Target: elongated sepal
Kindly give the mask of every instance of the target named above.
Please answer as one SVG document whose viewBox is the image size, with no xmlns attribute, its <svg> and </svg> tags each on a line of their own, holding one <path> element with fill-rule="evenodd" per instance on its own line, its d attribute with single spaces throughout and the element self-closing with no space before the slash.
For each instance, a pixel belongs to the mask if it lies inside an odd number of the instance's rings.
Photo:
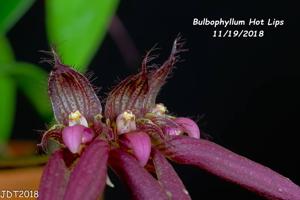
<svg viewBox="0 0 300 200">
<path fill-rule="evenodd" d="M 107 171 L 107 164 L 108 154 L 109 148 L 107 143 L 99 139 L 95 139 L 84 151 L 79 159 L 79 160 L 72 172 L 70 176 L 69 182 L 66 189 L 64 200 L 71 200 L 94 199 L 98 199 L 102 193 L 104 189 L 106 183 Z"/>
<path fill-rule="evenodd" d="M 150 138 L 147 133 L 141 132 L 130 132 L 132 133 L 127 133 L 123 135 L 121 139 L 124 145 L 126 145 L 126 149 L 127 148 L 133 151 L 133 154 L 139 162 L 141 166 L 145 166 L 147 163 L 150 156 L 151 150 L 151 142 Z"/>
<path fill-rule="evenodd" d="M 102 110 L 100 101 L 95 93 L 93 88 L 87 78 L 78 72 L 60 63 L 58 59 L 55 60 L 55 65 L 50 75 L 48 85 L 48 91 L 52 105 L 52 106 L 57 122 L 68 126 L 68 117 L 72 112 L 79 111 L 88 121 L 92 121 L 96 115 L 101 114 Z"/>
<path fill-rule="evenodd" d="M 158 182 L 158 181 L 153 178 L 143 167 L 141 167 L 137 160 L 133 157 L 125 152 L 119 149 L 115 149 L 110 152 L 109 161 L 110 165 L 114 171 L 124 182 L 131 192 L 133 199 L 138 200 L 152 199 L 159 200 L 168 200 L 167 196 L 165 192 Z"/>
<path fill-rule="evenodd" d="M 267 167 L 252 161 L 242 156 L 236 154 L 210 141 L 183 136 L 178 136 L 172 138 L 163 145 L 161 150 L 171 159 L 178 163 L 192 165 L 196 166 L 220 177 L 231 182 L 233 182 L 259 194 L 269 199 L 279 199 L 300 200 L 300 187 L 295 184 L 290 180 Z"/>
<path fill-rule="evenodd" d="M 158 180 L 162 186 L 165 190 L 170 199 L 190 200 L 191 199 L 181 180 L 178 176 L 176 172 L 173 168 L 172 166 L 158 150 L 154 149 L 152 151 L 152 157 L 155 170 Z"/>
<path fill-rule="evenodd" d="M 69 176 L 69 171 L 66 166 L 63 157 L 63 151 L 59 150 L 53 153 L 44 169 L 39 188 L 39 194 L 38 199 L 43 200 L 63 199 L 63 195 L 64 195 L 67 183 Z"/>
<path fill-rule="evenodd" d="M 200 130 L 197 124 L 192 120 L 188 118 L 180 117 L 173 120 L 175 121 L 175 122 L 181 126 L 184 132 L 188 134 L 188 136 L 198 139 L 200 138 Z"/>
</svg>

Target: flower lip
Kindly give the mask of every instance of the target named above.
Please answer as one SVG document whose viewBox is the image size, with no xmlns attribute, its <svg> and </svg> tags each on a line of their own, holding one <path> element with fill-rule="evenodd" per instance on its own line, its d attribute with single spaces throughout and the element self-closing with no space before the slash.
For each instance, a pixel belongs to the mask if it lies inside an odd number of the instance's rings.
<svg viewBox="0 0 300 200">
<path fill-rule="evenodd" d="M 127 133 L 122 135 L 121 140 L 122 144 L 127 148 L 131 149 L 132 150 L 134 155 L 137 159 L 141 165 L 141 166 L 145 166 L 147 163 L 150 156 L 151 150 L 151 140 L 148 134 L 144 132 L 138 131 L 134 132 Z"/>
<path fill-rule="evenodd" d="M 79 153 L 81 144 L 85 144 L 92 141 L 95 135 L 92 129 L 88 128 L 88 124 L 87 121 L 84 116 L 82 116 L 80 112 L 78 110 L 70 113 L 68 119 L 69 117 L 69 126 L 65 127 L 62 132 L 62 138 L 64 143 L 69 150 L 73 153 Z"/>
<path fill-rule="evenodd" d="M 79 153 L 80 149 L 80 146 L 82 142 L 82 135 L 85 128 L 84 126 L 80 125 L 75 125 L 73 126 L 65 127 L 62 132 L 62 137 L 63 141 L 66 146 L 71 152 L 75 154 L 75 153 Z"/>
</svg>

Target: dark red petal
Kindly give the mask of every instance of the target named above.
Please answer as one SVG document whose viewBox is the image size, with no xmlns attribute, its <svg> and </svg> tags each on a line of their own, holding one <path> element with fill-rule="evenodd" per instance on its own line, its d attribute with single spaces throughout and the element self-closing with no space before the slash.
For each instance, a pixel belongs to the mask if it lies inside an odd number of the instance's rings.
<svg viewBox="0 0 300 200">
<path fill-rule="evenodd" d="M 137 121 L 137 127 L 138 129 L 148 133 L 150 136 L 154 138 L 159 140 L 164 138 L 164 133 L 162 129 L 156 124 L 151 121 L 152 120 L 146 119 L 141 119 Z"/>
<path fill-rule="evenodd" d="M 142 109 L 144 105 L 144 100 L 146 95 L 148 91 L 148 82 L 146 73 L 145 69 L 136 75 L 130 76 L 118 84 L 109 94 L 106 102 L 105 111 L 105 116 L 110 119 L 113 120 L 120 114 L 126 110 L 131 110 L 135 115 L 140 116 Z"/>
<path fill-rule="evenodd" d="M 95 139 L 84 151 L 80 157 L 78 162 L 73 170 L 71 174 L 64 198 L 64 200 L 72 200 L 93 199 L 97 199 L 102 193 L 104 189 L 106 183 L 107 171 L 107 166 L 108 152 L 109 148 L 107 143 L 99 139 Z"/>
<path fill-rule="evenodd" d="M 124 182 L 130 190 L 134 199 L 139 200 L 164 200 L 168 199 L 166 194 L 163 189 L 159 184 L 158 181 L 153 178 L 145 169 L 141 167 L 137 160 L 133 157 L 119 149 L 115 149 L 110 152 L 109 163 L 113 169 Z"/>
<path fill-rule="evenodd" d="M 232 152 L 210 141 L 183 136 L 177 136 L 167 142 L 163 148 L 163 152 L 171 159 L 179 163 L 194 165 L 229 181 L 233 182 L 270 199 L 279 199 L 300 200 L 300 187 L 295 184 L 287 178 L 264 166 Z"/>
<path fill-rule="evenodd" d="M 55 65 L 50 75 L 48 85 L 49 94 L 52 105 L 56 119 L 59 123 L 67 125 L 68 121 L 67 120 L 70 113 L 78 110 L 88 121 L 92 121 L 95 115 L 100 114 L 102 111 L 101 104 L 93 88 L 87 78 L 78 72 L 60 63 L 57 59 Z"/>
<path fill-rule="evenodd" d="M 63 152 L 60 150 L 53 153 L 44 169 L 39 188 L 39 195 L 38 199 L 44 200 L 63 199 L 63 197 L 66 187 L 69 173 L 67 168 L 63 159 Z"/>
<path fill-rule="evenodd" d="M 152 149 L 153 155 L 153 161 L 155 168 L 156 173 L 158 180 L 167 192 L 168 196 L 172 199 L 176 199 L 185 200 L 191 199 L 180 178 L 178 176 L 176 172 L 173 168 L 172 166 L 164 157 L 159 151 Z"/>
<path fill-rule="evenodd" d="M 182 47 L 183 43 L 181 41 L 180 43 L 180 38 L 176 38 L 178 39 L 175 39 L 171 53 L 167 61 L 165 61 L 163 65 L 159 68 L 149 74 L 149 91 L 146 98 L 145 103 L 146 110 L 149 111 L 150 108 L 154 107 L 156 99 L 157 96 L 159 91 L 164 84 L 168 76 L 169 75 L 178 59 L 178 53 L 182 51 Z"/>
</svg>

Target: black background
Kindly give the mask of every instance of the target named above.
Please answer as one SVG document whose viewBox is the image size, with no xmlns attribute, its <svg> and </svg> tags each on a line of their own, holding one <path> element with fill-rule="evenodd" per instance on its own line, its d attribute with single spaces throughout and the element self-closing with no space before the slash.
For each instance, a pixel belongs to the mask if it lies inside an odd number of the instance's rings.
<svg viewBox="0 0 300 200">
<path fill-rule="evenodd" d="M 189 116 L 195 119 L 199 119 L 200 128 L 207 133 L 216 142 L 231 150 L 272 168 L 300 184 L 299 139 L 299 90 L 300 76 L 297 70 L 299 66 L 299 31 L 296 24 L 299 17 L 297 6 L 287 1 L 281 2 L 270 1 L 262 3 L 261 1 L 218 2 L 210 3 L 202 1 L 162 1 L 156 0 L 148 1 L 128 0 L 121 3 L 117 13 L 128 30 L 140 53 L 140 60 L 146 51 L 156 43 L 161 48 L 159 52 L 161 56 L 156 62 L 160 63 L 166 59 L 171 47 L 173 40 L 179 32 L 187 40 L 186 47 L 190 50 L 182 56 L 185 61 L 178 64 L 171 78 L 160 93 L 159 102 L 163 102 L 171 112 L 181 116 Z M 8 34 L 18 60 L 35 63 L 49 71 L 51 66 L 39 63 L 41 55 L 37 50 L 49 50 L 46 35 L 44 17 L 44 1 L 37 1 L 29 11 Z M 261 198 L 239 187 L 221 180 L 200 170 L 187 166 L 175 166 L 193 199 L 259 199 Z M 102 87 L 99 96 L 103 97 L 116 82 L 117 78 L 123 78 L 137 70 L 138 64 L 129 68 L 126 64 L 113 40 L 107 35 L 91 64 L 89 69 L 99 78 L 93 83 Z M 192 21 L 194 17 L 201 19 L 205 17 L 215 19 L 233 17 L 237 19 L 262 18 L 275 18 L 284 21 L 284 25 L 278 28 L 264 27 L 244 27 L 248 29 L 264 30 L 266 35 L 262 38 L 212 38 L 213 27 L 192 26 Z M 36 130 L 45 129 L 45 123 L 40 119 L 25 97 L 19 94 L 13 138 L 34 139 L 38 140 L 40 137 Z M 106 199 L 124 199 L 129 198 L 128 194 L 116 177 L 112 175 L 113 180 L 117 185 L 115 189 L 107 189 Z"/>
</svg>

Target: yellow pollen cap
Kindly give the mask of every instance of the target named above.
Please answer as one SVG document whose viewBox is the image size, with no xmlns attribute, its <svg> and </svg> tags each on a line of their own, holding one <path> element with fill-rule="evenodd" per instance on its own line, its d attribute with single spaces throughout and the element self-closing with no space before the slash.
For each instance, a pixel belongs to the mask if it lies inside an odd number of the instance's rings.
<svg viewBox="0 0 300 200">
<path fill-rule="evenodd" d="M 135 120 L 135 115 L 129 110 L 125 111 L 123 113 L 123 119 L 127 121 L 131 121 Z"/>
<path fill-rule="evenodd" d="M 73 120 L 76 121 L 80 120 L 81 116 L 82 116 L 80 112 L 78 110 L 74 112 L 71 112 L 69 115 L 69 120 Z"/>
</svg>

